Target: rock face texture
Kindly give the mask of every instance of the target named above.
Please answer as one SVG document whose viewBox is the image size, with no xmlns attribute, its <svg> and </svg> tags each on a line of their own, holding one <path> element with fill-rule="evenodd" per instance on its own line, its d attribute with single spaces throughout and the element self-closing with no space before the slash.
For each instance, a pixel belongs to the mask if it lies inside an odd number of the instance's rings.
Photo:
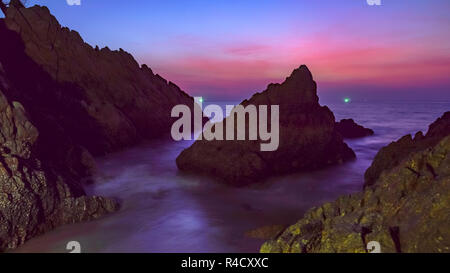
<svg viewBox="0 0 450 273">
<path fill-rule="evenodd" d="M 0 63 L 0 251 L 14 248 L 22 244 L 27 240 L 41 233 L 49 230 L 59 225 L 98 218 L 106 213 L 114 211 L 118 208 L 115 201 L 100 197 L 87 197 L 79 186 L 79 183 L 68 168 L 64 169 L 55 169 L 53 164 L 41 159 L 40 154 L 39 130 L 29 121 L 27 113 L 22 104 L 16 101 L 10 101 L 3 95 L 3 90 L 15 88 L 4 78 L 4 74 Z"/>
<path fill-rule="evenodd" d="M 172 122 L 170 114 L 173 104 L 193 105 L 193 99 L 173 84 L 156 75 L 145 65 L 140 67 L 131 55 L 121 50 L 95 49 L 83 42 L 79 34 L 66 28 L 62 28 L 46 7 L 36 6 L 27 9 L 17 0 L 12 0 L 7 8 L 1 9 L 6 15 L 6 19 L 0 19 L 0 213 L 0 251 L 17 247 L 29 239 L 59 225 L 93 219 L 118 209 L 118 202 L 107 198 L 86 196 L 82 184 L 88 180 L 95 168 L 95 162 L 91 154 L 103 154 L 132 144 L 145 138 L 158 137 L 169 133 Z"/>
<path fill-rule="evenodd" d="M 342 119 L 341 121 L 336 123 L 336 130 L 345 138 L 359 138 L 369 136 L 374 134 L 374 132 L 372 129 L 366 128 L 362 126 L 357 124 L 353 119 Z"/>
<path fill-rule="evenodd" d="M 328 203 L 308 211 L 300 221 L 289 227 L 279 236 L 275 239 L 267 242 L 261 247 L 261 252 L 366 252 L 366 246 L 369 241 L 378 241 L 381 246 L 381 252 L 450 252 L 450 125 L 449 112 L 432 124 L 425 138 L 419 133 L 414 140 L 407 136 L 381 150 L 377 156 L 379 158 L 384 154 L 392 155 L 391 149 L 400 153 L 388 164 L 378 166 L 375 180 L 360 193 L 341 197 L 334 202 Z M 375 160 L 371 168 L 381 163 Z M 414 141 L 416 145 L 410 144 Z M 408 144 L 398 144 L 404 142 Z"/>
<path fill-rule="evenodd" d="M 326 106 L 319 106 L 316 88 L 316 84 L 308 68 L 303 65 L 297 69 L 281 84 L 270 84 L 265 91 L 256 94 L 241 103 L 242 106 L 255 105 L 258 109 L 258 105 L 279 105 L 279 146 L 276 151 L 266 152 L 260 152 L 260 140 L 230 141 L 212 140 L 214 141 L 197 140 L 194 144 L 179 155 L 176 161 L 178 168 L 183 171 L 207 174 L 217 177 L 226 183 L 239 186 L 257 182 L 270 175 L 287 173 L 318 168 L 328 165 L 344 162 L 355 157 L 354 152 L 344 143 L 340 134 L 336 131 L 334 115 Z"/>
<path fill-rule="evenodd" d="M 19 101 L 27 111 L 30 120 L 39 132 L 40 137 L 36 140 L 40 143 L 35 146 L 36 153 L 40 155 L 40 159 L 53 164 L 56 169 L 63 169 L 68 171 L 80 181 L 90 176 L 95 167 L 95 163 L 89 152 L 76 142 L 81 136 L 88 139 L 89 135 L 80 135 L 79 122 L 84 121 L 83 125 L 91 129 L 94 135 L 96 131 L 95 127 L 89 124 L 88 116 L 76 110 L 74 100 L 69 99 L 64 94 L 71 91 L 71 87 L 65 84 L 60 84 L 55 81 L 25 53 L 23 43 L 18 34 L 6 28 L 4 21 L 0 20 L 0 36 L 5 42 L 0 43 L 0 63 L 1 67 L 0 80 L 3 94 L 11 101 Z M 70 114 L 70 118 L 60 113 L 65 112 Z M 77 187 L 81 188 L 80 182 Z"/>
<path fill-rule="evenodd" d="M 183 104 L 193 107 L 193 99 L 174 84 L 153 73 L 146 65 L 140 67 L 131 55 L 123 50 L 112 51 L 107 48 L 97 49 L 85 43 L 77 32 L 61 26 L 46 7 L 35 6 L 25 9 L 17 0 L 13 0 L 8 8 L 2 29 L 2 39 L 0 49 L 3 53 L 0 57 L 6 74 L 12 79 L 16 79 L 28 92 L 18 94 L 20 100 L 30 112 L 37 108 L 45 108 L 52 113 L 60 131 L 71 135 L 72 141 L 85 148 L 94 155 L 103 154 L 135 143 L 141 140 L 169 135 L 172 123 L 171 110 L 174 105 Z M 48 88 L 38 93 L 31 88 L 34 82 L 23 82 L 24 73 L 16 55 L 10 51 L 24 51 L 27 57 L 37 64 L 55 83 L 53 88 Z M 17 49 L 17 40 L 14 34 L 20 38 L 22 48 Z"/>
</svg>

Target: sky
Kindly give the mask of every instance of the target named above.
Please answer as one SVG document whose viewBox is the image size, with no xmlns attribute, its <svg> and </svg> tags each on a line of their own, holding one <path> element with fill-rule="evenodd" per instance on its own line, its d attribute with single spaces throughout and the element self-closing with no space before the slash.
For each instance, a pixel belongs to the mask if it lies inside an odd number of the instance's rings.
<svg viewBox="0 0 450 273">
<path fill-rule="evenodd" d="M 81 0 L 81 6 L 70 6 L 64 0 L 28 1 L 28 5 L 38 4 L 48 6 L 61 24 L 79 32 L 86 42 L 92 45 L 107 46 L 112 49 L 122 48 L 133 54 L 139 63 L 146 63 L 153 71 L 174 82 L 189 94 L 214 99 L 242 99 L 262 90 L 271 82 L 281 82 L 296 68 L 303 64 L 308 66 L 318 84 L 319 96 L 331 99 L 350 97 L 355 100 L 404 99 L 450 100 L 450 0 L 381 0 L 382 6 L 369 6 L 365 0 L 158 0 Z"/>
</svg>

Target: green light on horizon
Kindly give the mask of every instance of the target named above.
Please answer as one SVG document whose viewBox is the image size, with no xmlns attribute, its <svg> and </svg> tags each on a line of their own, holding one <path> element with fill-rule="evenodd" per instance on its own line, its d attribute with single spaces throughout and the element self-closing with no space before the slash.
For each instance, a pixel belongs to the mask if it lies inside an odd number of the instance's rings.
<svg viewBox="0 0 450 273">
<path fill-rule="evenodd" d="M 345 104 L 346 103 L 350 103 L 351 101 L 351 99 L 347 97 L 345 98 L 344 99 Z"/>
<path fill-rule="evenodd" d="M 204 101 L 203 97 L 200 97 L 199 100 L 200 103 L 203 103 Z"/>
</svg>

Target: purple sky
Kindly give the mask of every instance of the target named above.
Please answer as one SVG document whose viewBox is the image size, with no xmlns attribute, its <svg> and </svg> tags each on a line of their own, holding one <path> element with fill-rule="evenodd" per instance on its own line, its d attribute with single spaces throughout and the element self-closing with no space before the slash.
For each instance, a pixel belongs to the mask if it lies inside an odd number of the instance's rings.
<svg viewBox="0 0 450 273">
<path fill-rule="evenodd" d="M 28 1 L 31 5 L 36 3 L 48 6 L 61 24 L 78 31 L 87 42 L 93 45 L 108 46 L 112 49 L 122 48 L 132 53 L 140 63 L 146 63 L 157 73 L 176 83 L 190 94 L 203 96 L 207 98 L 223 98 L 240 99 L 262 90 L 271 82 L 280 82 L 295 68 L 302 64 L 308 65 L 317 81 L 321 97 L 330 98 L 352 97 L 356 99 L 450 99 L 450 0 L 382 0 L 382 6 L 368 6 L 365 0 L 307 0 L 278 1 L 258 0 L 148 1 L 82 0 L 82 6 L 68 6 L 65 0 L 49 0 L 45 1 Z"/>
</svg>

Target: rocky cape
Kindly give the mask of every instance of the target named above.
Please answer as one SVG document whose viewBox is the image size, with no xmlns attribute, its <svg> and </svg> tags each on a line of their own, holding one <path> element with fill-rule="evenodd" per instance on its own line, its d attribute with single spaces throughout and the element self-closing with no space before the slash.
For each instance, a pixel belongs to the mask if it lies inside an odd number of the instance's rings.
<svg viewBox="0 0 450 273">
<path fill-rule="evenodd" d="M 267 241 L 261 248 L 261 252 L 366 252 L 367 242 L 376 241 L 380 243 L 382 252 L 450 252 L 450 111 L 429 126 L 428 134 L 417 133 L 414 139 L 408 135 L 380 150 L 366 174 L 364 192 L 343 196 L 334 201 L 309 210 L 300 221 L 289 227 L 273 240 Z"/>
<path fill-rule="evenodd" d="M 270 84 L 264 92 L 255 94 L 248 100 L 243 101 L 241 105 L 245 106 L 250 105 L 279 105 L 279 146 L 276 151 L 266 152 L 260 152 L 260 140 L 230 141 L 214 141 L 196 140 L 193 145 L 183 151 L 176 160 L 178 168 L 183 171 L 211 175 L 216 177 L 228 184 L 240 186 L 261 181 L 268 176 L 273 175 L 320 168 L 328 165 L 337 164 L 355 158 L 354 152 L 343 142 L 342 137 L 336 129 L 334 116 L 328 107 L 319 105 L 316 84 L 309 69 L 304 65 L 296 69 L 282 84 Z"/>
</svg>

